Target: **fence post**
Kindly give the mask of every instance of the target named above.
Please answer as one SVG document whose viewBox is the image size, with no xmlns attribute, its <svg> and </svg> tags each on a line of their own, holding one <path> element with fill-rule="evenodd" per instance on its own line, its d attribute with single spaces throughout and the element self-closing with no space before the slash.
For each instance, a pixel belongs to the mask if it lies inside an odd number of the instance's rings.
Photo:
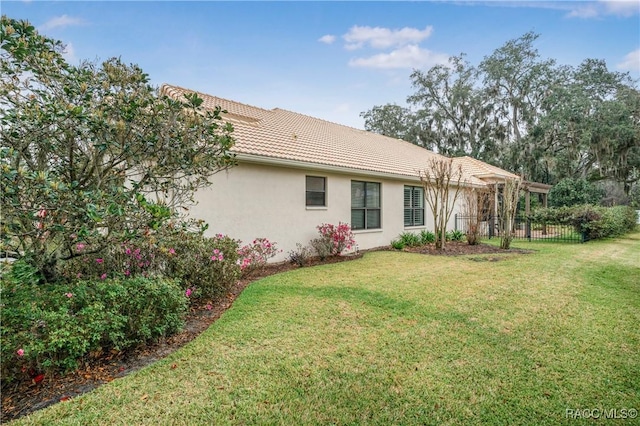
<svg viewBox="0 0 640 426">
<path fill-rule="evenodd" d="M 529 242 L 531 241 L 531 219 L 528 217 L 526 217 L 526 236 Z"/>
</svg>

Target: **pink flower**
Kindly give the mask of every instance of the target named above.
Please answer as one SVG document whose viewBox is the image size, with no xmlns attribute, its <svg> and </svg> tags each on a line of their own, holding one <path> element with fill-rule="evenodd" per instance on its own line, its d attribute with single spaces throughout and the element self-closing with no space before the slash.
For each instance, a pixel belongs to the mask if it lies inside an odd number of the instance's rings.
<svg viewBox="0 0 640 426">
<path fill-rule="evenodd" d="M 23 357 L 25 352 L 24 353 L 24 349 L 21 348 L 17 350 L 16 353 L 18 356 L 19 357 Z"/>
<path fill-rule="evenodd" d="M 84 251 L 82 250 L 86 247 L 85 244 L 81 243 L 77 243 L 79 244 L 76 244 L 76 250 L 79 252 Z"/>
<path fill-rule="evenodd" d="M 101 258 L 97 258 L 96 261 L 98 264 L 101 264 L 105 261 Z"/>
<path fill-rule="evenodd" d="M 107 274 L 105 273 L 104 273 L 100 276 L 101 280 L 105 280 L 107 278 Z"/>
<path fill-rule="evenodd" d="M 46 217 L 47 212 L 46 209 L 40 209 L 36 215 L 37 217 L 42 218 Z"/>
<path fill-rule="evenodd" d="M 130 277 L 130 270 L 126 269 L 128 270 L 125 270 L 124 275 L 128 277 L 129 275 Z"/>
<path fill-rule="evenodd" d="M 192 291 L 189 287 L 185 292 L 185 296 L 188 297 L 190 297 L 191 293 L 192 295 Z"/>
<path fill-rule="evenodd" d="M 213 307 L 210 303 L 206 305 L 206 309 L 208 310 L 212 310 Z"/>
<path fill-rule="evenodd" d="M 213 252 L 216 256 L 218 254 L 220 253 L 219 249 L 214 249 Z"/>
<path fill-rule="evenodd" d="M 168 252 L 172 255 L 176 253 L 175 252 L 174 248 L 170 248 Z"/>
<path fill-rule="evenodd" d="M 131 249 L 129 248 L 128 248 L 125 250 L 125 254 L 128 255 L 132 254 L 131 253 Z"/>
<path fill-rule="evenodd" d="M 77 273 L 76 277 L 78 278 L 78 279 L 82 277 L 82 273 Z"/>
<path fill-rule="evenodd" d="M 74 296 L 73 293 L 65 293 L 65 296 L 68 298 L 72 298 Z"/>
</svg>

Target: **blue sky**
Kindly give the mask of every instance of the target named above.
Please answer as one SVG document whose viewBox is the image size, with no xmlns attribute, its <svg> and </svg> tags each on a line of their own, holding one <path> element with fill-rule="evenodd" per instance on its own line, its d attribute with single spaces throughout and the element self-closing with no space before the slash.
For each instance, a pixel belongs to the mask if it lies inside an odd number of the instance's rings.
<svg viewBox="0 0 640 426">
<path fill-rule="evenodd" d="M 535 45 L 544 58 L 554 58 L 559 64 L 577 65 L 586 58 L 605 59 L 610 70 L 629 72 L 634 79 L 640 78 L 640 1 L 540 1 L 342 2 L 171 2 L 9 1 L 3 0 L 1 12 L 12 18 L 29 20 L 40 32 L 67 44 L 66 58 L 73 63 L 86 59 L 93 60 L 119 56 L 126 62 L 139 64 L 150 76 L 153 85 L 169 83 L 268 109 L 277 107 L 360 128 L 364 125 L 359 113 L 385 103 L 405 104 L 406 97 L 412 93 L 410 75 L 413 68 L 426 69 L 464 51 L 471 63 L 476 64 L 507 41 L 531 31 L 541 34 Z"/>
</svg>

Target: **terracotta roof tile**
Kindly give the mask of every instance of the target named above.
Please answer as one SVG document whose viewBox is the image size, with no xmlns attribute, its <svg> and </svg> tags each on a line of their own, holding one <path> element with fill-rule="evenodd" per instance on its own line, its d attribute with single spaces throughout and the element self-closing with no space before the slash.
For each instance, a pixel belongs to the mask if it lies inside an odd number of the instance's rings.
<svg viewBox="0 0 640 426">
<path fill-rule="evenodd" d="M 269 110 L 197 92 L 204 101 L 204 106 L 212 109 L 218 106 L 227 111 L 225 118 L 235 126 L 233 136 L 236 141 L 233 151 L 241 153 L 372 172 L 406 176 L 416 178 L 419 171 L 425 169 L 430 159 L 444 157 L 408 142 L 334 123 L 278 108 Z M 490 173 L 515 176 L 508 172 L 469 157 L 461 157 L 453 160 L 462 165 L 464 178 L 468 183 L 479 185 L 485 184 L 475 176 Z M 176 99 L 181 99 L 183 95 L 195 91 L 166 84 L 161 87 L 161 92 Z"/>
</svg>

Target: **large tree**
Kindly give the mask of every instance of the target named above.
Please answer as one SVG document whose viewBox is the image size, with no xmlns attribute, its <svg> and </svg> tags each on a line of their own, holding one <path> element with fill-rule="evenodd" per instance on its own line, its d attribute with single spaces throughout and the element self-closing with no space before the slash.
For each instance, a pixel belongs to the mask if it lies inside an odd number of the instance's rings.
<svg viewBox="0 0 640 426">
<path fill-rule="evenodd" d="M 604 61 L 589 59 L 576 68 L 567 68 L 564 81 L 551 87 L 543 103 L 539 120 L 533 128 L 531 134 L 534 143 L 552 153 L 557 178 L 580 178 L 592 180 L 608 179 L 621 182 L 627 195 L 632 185 L 640 178 L 638 173 L 640 165 L 640 92 L 634 87 L 628 75 L 609 71 Z"/>
<path fill-rule="evenodd" d="M 417 115 L 409 108 L 400 106 L 395 104 L 385 104 L 387 105 L 374 106 L 371 110 L 363 112 L 359 115 L 365 119 L 364 125 L 366 130 L 381 134 L 387 136 L 404 140 L 428 149 L 434 149 L 433 141 L 437 139 L 433 136 L 430 128 L 423 126 Z"/>
<path fill-rule="evenodd" d="M 60 42 L 41 35 L 28 23 L 3 16 L 0 25 L 0 137 L 2 141 L 0 152 L 2 207 L 1 225 L 2 251 L 26 259 L 39 269 L 44 280 L 55 280 L 58 265 L 62 261 L 87 254 L 87 247 L 95 252 L 158 227 L 181 208 L 187 206 L 195 190 L 209 185 L 209 176 L 233 164 L 231 126 L 221 122 L 221 110 L 209 111 L 201 107 L 202 100 L 194 94 L 177 101 L 161 95 L 149 84 L 147 75 L 137 65 L 127 65 L 115 58 L 99 64 L 86 62 L 78 66 L 70 66 L 62 55 L 64 47 Z"/>
<path fill-rule="evenodd" d="M 437 65 L 424 72 L 416 69 L 411 75 L 412 85 L 416 92 L 406 100 L 416 108 L 416 123 L 426 123 L 426 128 L 430 130 L 431 143 L 435 146 L 438 152 L 444 155 L 455 156 L 469 155 L 475 158 L 491 161 L 496 157 L 496 138 L 500 138 L 499 126 L 496 125 L 491 101 L 479 86 L 477 69 L 470 65 L 462 55 L 458 57 L 451 57 L 448 65 Z"/>
<path fill-rule="evenodd" d="M 362 114 L 367 118 L 366 129 L 405 138 L 414 143 L 450 156 L 468 155 L 523 175 L 524 179 L 553 184 L 564 178 L 584 178 L 591 181 L 604 179 L 619 182 L 627 194 L 640 178 L 640 93 L 628 74 L 609 71 L 603 60 L 586 59 L 579 67 L 558 66 L 553 59 L 542 58 L 535 46 L 538 34 L 531 32 L 509 41 L 484 58 L 477 68 L 466 62 L 463 55 L 451 58 L 448 65 L 437 65 L 427 70 L 414 70 L 411 75 L 414 91 L 408 98 L 409 107 L 386 105 Z"/>
<path fill-rule="evenodd" d="M 495 115 L 500 125 L 507 129 L 501 151 L 500 165 L 512 171 L 520 173 L 530 180 L 541 180 L 539 163 L 543 152 L 527 137 L 530 127 L 536 123 L 539 117 L 540 106 L 550 85 L 558 78 L 554 59 L 543 60 L 534 45 L 539 36 L 531 31 L 518 38 L 510 40 L 483 59 L 479 66 L 483 76 L 484 86 L 493 102 Z"/>
</svg>

